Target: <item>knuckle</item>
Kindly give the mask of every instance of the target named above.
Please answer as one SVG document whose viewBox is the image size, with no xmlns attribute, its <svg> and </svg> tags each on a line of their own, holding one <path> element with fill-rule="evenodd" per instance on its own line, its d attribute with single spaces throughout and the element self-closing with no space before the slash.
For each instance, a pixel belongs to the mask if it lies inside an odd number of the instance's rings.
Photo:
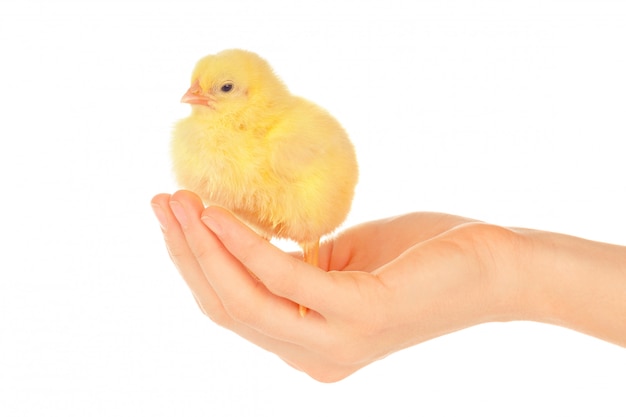
<svg viewBox="0 0 626 417">
<path fill-rule="evenodd" d="M 199 245 L 192 248 L 193 249 L 193 253 L 196 259 L 202 263 L 210 264 L 214 258 L 215 255 L 215 251 L 207 245 Z"/>
<path fill-rule="evenodd" d="M 363 352 L 363 348 L 355 346 L 344 346 L 341 348 L 336 350 L 334 356 L 334 360 L 339 363 L 345 365 L 354 365 L 363 362 L 365 356 Z"/>
<path fill-rule="evenodd" d="M 212 321 L 222 327 L 228 328 L 232 320 L 221 305 L 216 305 L 194 294 L 194 298 L 196 302 L 198 307 L 204 316 L 208 317 Z"/>
<path fill-rule="evenodd" d="M 241 262 L 246 265 L 253 263 L 255 259 L 255 255 L 261 253 L 262 245 L 266 243 L 264 239 L 259 236 L 255 236 L 255 238 L 248 241 L 242 246 L 240 253 L 238 257 Z"/>
<path fill-rule="evenodd" d="M 183 246 L 172 239 L 165 235 L 164 238 L 168 254 L 173 261 L 178 258 L 188 255 L 188 248 Z"/>
<path fill-rule="evenodd" d="M 229 317 L 237 322 L 246 324 L 254 327 L 258 322 L 258 315 L 252 307 L 247 303 L 231 303 L 226 304 L 225 302 L 224 308 Z"/>
<path fill-rule="evenodd" d="M 319 382 L 326 383 L 332 383 L 337 382 L 345 378 L 355 371 L 353 370 L 346 370 L 341 368 L 335 367 L 323 367 L 315 366 L 304 370 L 310 377 Z"/>
<path fill-rule="evenodd" d="M 327 344 L 324 348 L 327 357 L 335 364 L 342 367 L 350 367 L 365 361 L 366 357 L 364 350 L 365 349 L 363 345 L 368 345 L 359 338 L 355 338 L 359 340 L 351 343 L 346 343 L 345 340 L 335 340 Z"/>
<path fill-rule="evenodd" d="M 203 314 L 208 317 L 211 321 L 220 326 L 226 328 L 230 328 L 232 324 L 232 320 L 230 316 L 223 310 L 215 311 L 209 311 L 202 309 Z"/>
</svg>

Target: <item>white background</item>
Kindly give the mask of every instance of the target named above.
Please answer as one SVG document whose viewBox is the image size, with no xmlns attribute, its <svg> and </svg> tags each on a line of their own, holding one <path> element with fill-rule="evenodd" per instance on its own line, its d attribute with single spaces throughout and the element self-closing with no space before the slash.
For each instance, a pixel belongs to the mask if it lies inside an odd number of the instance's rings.
<svg viewBox="0 0 626 417">
<path fill-rule="evenodd" d="M 626 412 L 626 350 L 565 329 L 533 323 L 488 324 L 454 333 L 392 355 L 335 384 L 320 384 L 282 363 L 279 359 L 219 327 L 202 316 L 168 258 L 148 201 L 155 193 L 175 191 L 168 154 L 171 125 L 190 111 L 178 101 L 188 85 L 191 68 L 201 56 L 231 47 L 249 48 L 267 58 L 292 91 L 324 106 L 344 124 L 356 146 L 362 172 L 352 213 L 345 225 L 415 210 L 445 211 L 504 225 L 545 229 L 626 245 L 626 155 L 626 4 L 621 1 L 268 1 L 84 1 L 80 2 L 4 0 L 0 5 L 0 220 L 0 416 L 327 416 L 342 415 L 623 416 Z"/>
</svg>

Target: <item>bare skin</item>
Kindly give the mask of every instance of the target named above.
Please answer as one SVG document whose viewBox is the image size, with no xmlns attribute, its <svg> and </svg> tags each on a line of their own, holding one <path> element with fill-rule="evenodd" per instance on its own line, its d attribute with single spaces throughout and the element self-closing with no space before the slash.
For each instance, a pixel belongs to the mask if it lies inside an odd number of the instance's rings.
<svg viewBox="0 0 626 417">
<path fill-rule="evenodd" d="M 322 244 L 319 250 L 320 269 L 281 251 L 246 227 L 225 210 L 215 207 L 205 209 L 197 196 L 187 191 L 179 191 L 172 195 L 160 194 L 153 198 L 152 204 L 161 226 L 170 256 L 193 294 L 202 312 L 215 322 L 278 356 L 290 365 L 320 381 L 329 382 L 341 380 L 359 369 L 394 352 L 442 335 L 485 322 L 521 320 L 532 320 L 564 326 L 626 347 L 626 248 L 548 232 L 500 227 L 461 217 L 438 213 L 413 213 L 358 225 Z M 309 312 L 302 318 L 298 312 L 298 305 L 308 306 Z"/>
</svg>

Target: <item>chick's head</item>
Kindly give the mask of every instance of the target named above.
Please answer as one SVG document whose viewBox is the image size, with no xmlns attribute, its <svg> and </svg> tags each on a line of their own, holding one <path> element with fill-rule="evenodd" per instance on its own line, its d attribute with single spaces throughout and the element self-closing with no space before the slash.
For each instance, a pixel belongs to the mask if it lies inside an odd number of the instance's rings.
<svg viewBox="0 0 626 417">
<path fill-rule="evenodd" d="M 191 104 L 195 113 L 211 116 L 226 116 L 241 115 L 248 110 L 270 107 L 284 100 L 290 96 L 288 89 L 275 74 L 267 62 L 255 53 L 239 49 L 229 49 L 213 55 L 206 56 L 197 63 L 191 78 L 191 86 L 180 101 Z"/>
</svg>

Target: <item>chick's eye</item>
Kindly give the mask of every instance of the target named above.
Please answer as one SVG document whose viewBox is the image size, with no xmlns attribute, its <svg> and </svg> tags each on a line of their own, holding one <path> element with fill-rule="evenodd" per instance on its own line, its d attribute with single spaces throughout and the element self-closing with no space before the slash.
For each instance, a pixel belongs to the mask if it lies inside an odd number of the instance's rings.
<svg viewBox="0 0 626 417">
<path fill-rule="evenodd" d="M 223 92 L 230 92 L 233 88 L 234 87 L 232 83 L 226 83 L 222 85 L 220 89 Z"/>
</svg>

